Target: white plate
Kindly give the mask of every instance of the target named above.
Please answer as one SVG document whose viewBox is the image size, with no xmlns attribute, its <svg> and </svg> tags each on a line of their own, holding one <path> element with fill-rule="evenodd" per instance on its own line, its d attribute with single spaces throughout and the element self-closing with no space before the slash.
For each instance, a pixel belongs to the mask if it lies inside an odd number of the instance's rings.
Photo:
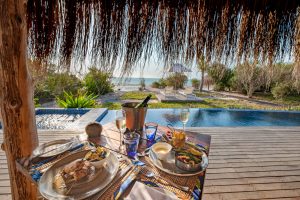
<svg viewBox="0 0 300 200">
<path fill-rule="evenodd" d="M 33 156 L 44 157 L 50 157 L 55 156 L 64 152 L 70 149 L 73 143 L 73 141 L 69 139 L 59 139 L 61 140 L 56 140 L 45 143 L 37 147 L 33 152 Z"/>
<path fill-rule="evenodd" d="M 66 199 L 78 200 L 86 198 L 91 196 L 97 193 L 108 185 L 114 178 L 118 171 L 119 166 L 119 162 L 115 154 L 111 152 L 103 165 L 104 166 L 100 171 L 96 168 L 95 177 L 83 183 L 78 184 L 74 185 L 68 193 L 68 195 L 62 195 L 53 187 L 53 183 L 54 177 L 58 172 L 62 170 L 65 165 L 73 161 L 84 157 L 88 150 L 80 152 L 75 153 L 59 161 L 52 166 L 44 173 L 39 182 L 39 190 L 42 195 L 43 196 L 48 199 L 58 199 L 63 200 L 61 199 L 68 200 Z"/>
<path fill-rule="evenodd" d="M 207 168 L 208 164 L 208 158 L 205 152 L 201 151 L 203 152 L 202 159 L 201 169 L 198 171 L 194 172 L 190 172 L 179 169 L 175 164 L 175 153 L 176 152 L 172 151 L 171 152 L 166 160 L 159 160 L 156 155 L 151 148 L 149 155 L 150 161 L 159 169 L 169 174 L 177 176 L 193 176 L 199 174 L 205 170 Z"/>
</svg>

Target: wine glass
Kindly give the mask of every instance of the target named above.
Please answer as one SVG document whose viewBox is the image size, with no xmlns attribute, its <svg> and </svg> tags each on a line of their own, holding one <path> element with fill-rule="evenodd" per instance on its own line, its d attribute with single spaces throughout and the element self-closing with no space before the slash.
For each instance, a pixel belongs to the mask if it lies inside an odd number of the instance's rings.
<svg viewBox="0 0 300 200">
<path fill-rule="evenodd" d="M 189 109 L 190 108 L 182 108 L 180 114 L 180 121 L 182 122 L 183 126 L 183 131 L 185 131 L 185 126 L 188 121 L 190 112 Z"/>
<path fill-rule="evenodd" d="M 125 112 L 122 110 L 118 110 L 117 109 L 116 114 L 115 120 L 116 126 L 118 129 L 120 133 L 120 144 L 119 149 L 122 150 L 123 148 L 123 134 L 126 129 L 126 123 Z"/>
</svg>

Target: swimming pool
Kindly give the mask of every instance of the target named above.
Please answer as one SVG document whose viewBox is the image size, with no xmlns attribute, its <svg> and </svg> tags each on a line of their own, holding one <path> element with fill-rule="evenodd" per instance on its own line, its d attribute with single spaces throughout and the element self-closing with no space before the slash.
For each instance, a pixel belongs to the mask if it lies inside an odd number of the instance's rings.
<svg viewBox="0 0 300 200">
<path fill-rule="evenodd" d="M 81 108 L 82 109 L 70 108 L 66 109 L 54 108 L 39 108 L 35 110 L 36 114 L 36 124 L 38 129 L 64 129 L 71 123 L 72 123 L 78 119 L 83 115 L 87 113 L 91 109 L 87 109 Z M 2 128 L 0 122 L 0 129 Z"/>
<path fill-rule="evenodd" d="M 277 111 L 255 110 L 224 109 L 200 109 L 194 108 L 190 110 L 190 115 L 189 120 L 186 126 L 189 127 L 221 127 L 244 126 L 300 126 L 300 112 L 292 111 Z M 148 109 L 146 118 L 145 122 L 155 122 L 161 125 L 171 124 L 175 127 L 181 127 L 182 125 L 179 118 L 180 109 Z M 99 123 L 103 124 L 114 121 L 116 111 L 110 110 Z"/>
</svg>

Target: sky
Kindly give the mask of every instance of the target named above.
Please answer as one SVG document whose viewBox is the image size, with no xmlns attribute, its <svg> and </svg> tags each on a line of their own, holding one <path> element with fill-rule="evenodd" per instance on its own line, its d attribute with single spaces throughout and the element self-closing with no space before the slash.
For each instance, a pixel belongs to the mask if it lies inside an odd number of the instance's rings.
<svg viewBox="0 0 300 200">
<path fill-rule="evenodd" d="M 143 69 L 142 65 L 143 67 L 142 63 L 139 68 L 139 66 L 135 68 L 135 69 L 130 76 L 132 78 L 161 78 L 164 76 L 168 75 L 164 68 L 164 64 L 162 61 L 158 61 L 157 56 L 158 55 L 152 55 L 147 62 L 145 64 Z M 184 65 L 192 70 L 192 71 L 193 72 L 185 73 L 188 77 L 190 79 L 194 78 L 198 78 L 199 79 L 201 74 L 197 69 L 197 68 L 194 63 L 191 67 L 191 65 L 186 65 L 185 63 L 179 62 L 177 62 Z M 119 77 L 120 69 L 118 69 L 113 73 L 114 77 Z M 169 65 L 168 68 L 170 67 Z"/>
</svg>

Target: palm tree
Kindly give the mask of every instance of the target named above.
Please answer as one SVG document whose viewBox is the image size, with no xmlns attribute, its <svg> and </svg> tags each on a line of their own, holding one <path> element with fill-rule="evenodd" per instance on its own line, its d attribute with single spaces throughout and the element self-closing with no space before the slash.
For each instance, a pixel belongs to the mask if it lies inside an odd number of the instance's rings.
<svg viewBox="0 0 300 200">
<path fill-rule="evenodd" d="M 201 81 L 199 87 L 200 92 L 204 91 L 203 90 L 204 82 L 205 71 L 206 73 L 208 66 L 205 60 L 204 56 L 203 56 L 199 59 L 198 60 L 198 66 L 197 66 L 198 68 L 201 73 Z"/>
</svg>

